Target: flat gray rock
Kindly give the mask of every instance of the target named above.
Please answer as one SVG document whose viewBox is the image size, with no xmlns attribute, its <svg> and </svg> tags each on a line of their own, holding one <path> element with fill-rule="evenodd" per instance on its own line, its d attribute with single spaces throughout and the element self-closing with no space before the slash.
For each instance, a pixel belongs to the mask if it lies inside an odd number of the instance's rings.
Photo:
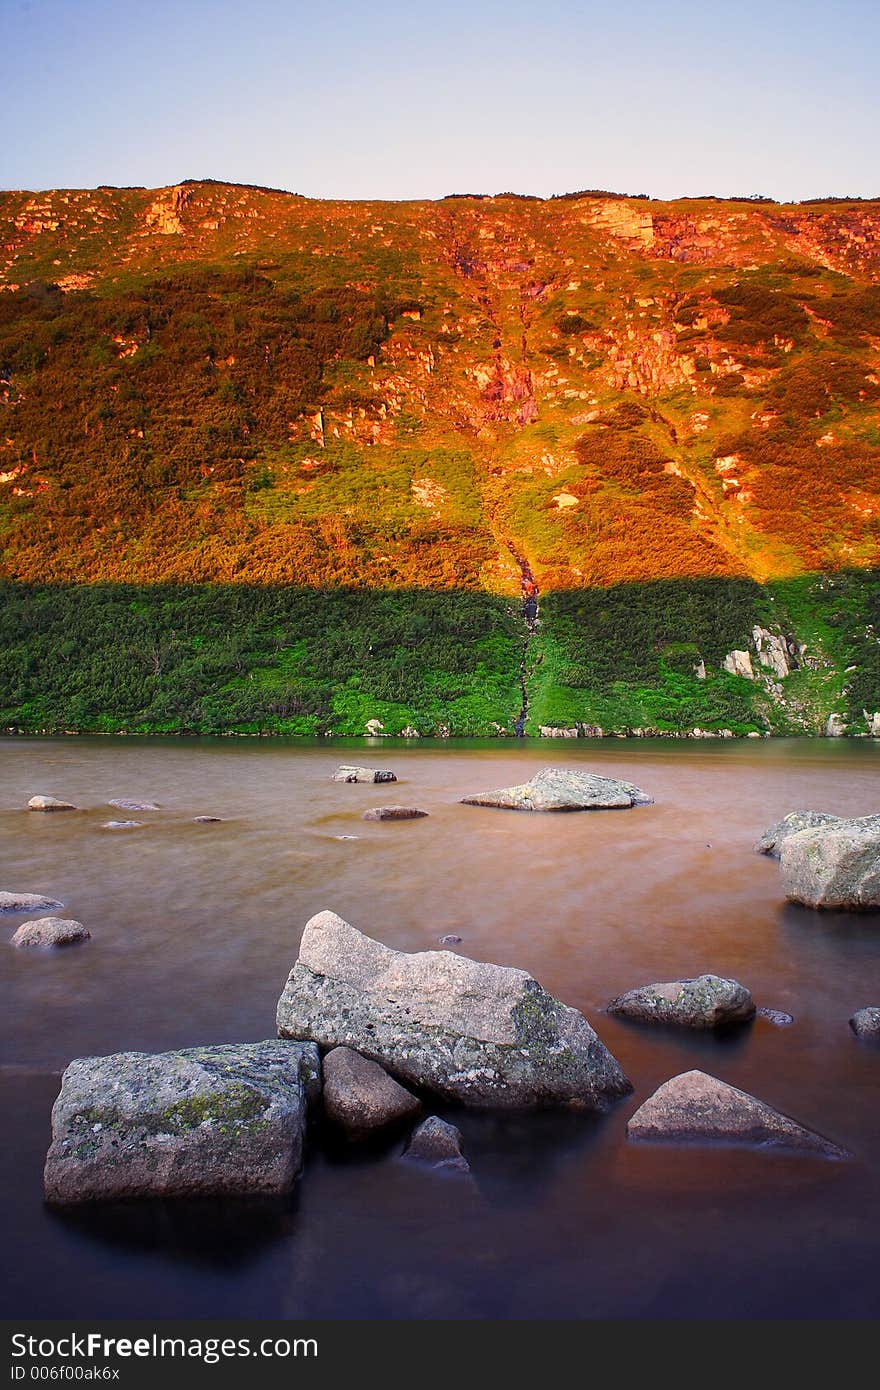
<svg viewBox="0 0 880 1390">
<path fill-rule="evenodd" d="M 755 847 L 757 853 L 763 853 L 779 859 L 781 847 L 786 839 L 802 830 L 816 828 L 841 822 L 841 818 L 832 814 L 810 810 L 789 812 L 783 819 L 766 830 Z"/>
<path fill-rule="evenodd" d="M 769 1007 L 761 1007 L 756 1010 L 757 1016 L 764 1018 L 766 1021 L 777 1027 L 786 1027 L 791 1026 L 794 1022 L 794 1017 L 788 1012 Z"/>
<path fill-rule="evenodd" d="M 272 1042 L 201 1047 L 160 1054 L 128 1053 L 77 1059 L 68 1066 L 52 1114 L 52 1139 L 43 1176 L 46 1199 L 55 1205 L 144 1196 L 279 1194 L 288 1191 L 300 1171 L 307 1103 L 320 1092 L 320 1063 L 316 1047 Z"/>
<path fill-rule="evenodd" d="M 674 1077 L 662 1085 L 633 1115 L 627 1125 L 627 1139 L 639 1142 L 688 1142 L 742 1146 L 814 1154 L 837 1159 L 849 1157 L 846 1151 L 820 1135 L 807 1129 L 753 1096 L 701 1071 L 695 1070 Z"/>
<path fill-rule="evenodd" d="M 332 781 L 347 783 L 363 783 L 372 784 L 397 782 L 396 774 L 388 770 L 342 765 L 336 771 L 333 775 Z"/>
<path fill-rule="evenodd" d="M 582 1014 L 558 1002 L 523 970 L 477 962 L 444 950 L 409 954 L 391 949 L 366 936 L 332 912 L 323 911 L 311 919 L 304 930 L 299 955 L 278 1004 L 277 1021 L 280 1036 L 312 1040 L 324 1047 L 347 1046 L 380 1063 L 397 1078 L 473 1107 L 531 1107 L 572 1102 L 598 1109 L 632 1087 Z"/>
<path fill-rule="evenodd" d="M 396 821 L 426 818 L 429 812 L 416 808 L 393 805 L 367 809 L 363 814 L 362 819 L 366 821 Z"/>
<path fill-rule="evenodd" d="M 0 891 L 0 912 L 10 912 L 25 913 L 63 908 L 64 904 L 58 901 L 40 894 L 18 893 Z"/>
<path fill-rule="evenodd" d="M 695 978 L 666 983 L 655 983 L 631 990 L 612 1000 L 607 1007 L 608 1013 L 639 1021 L 700 1029 L 711 1029 L 739 1024 L 752 1018 L 756 1011 L 750 991 L 737 981 L 707 974 Z"/>
<path fill-rule="evenodd" d="M 325 1112 L 330 1121 L 354 1137 L 363 1136 L 417 1115 L 422 1109 L 421 1102 L 390 1076 L 381 1066 L 348 1047 L 336 1047 L 326 1054 L 323 1063 L 323 1099 Z"/>
<path fill-rule="evenodd" d="M 137 828 L 141 828 L 144 823 L 130 820 L 120 821 L 112 820 L 102 824 L 101 828 L 111 830 L 123 830 Z"/>
<path fill-rule="evenodd" d="M 858 1038 L 865 1040 L 880 1040 L 880 1006 L 868 1006 L 857 1011 L 849 1021 L 850 1026 Z"/>
<path fill-rule="evenodd" d="M 435 1116 L 429 1116 L 413 1131 L 403 1156 L 407 1160 L 418 1162 L 433 1168 L 469 1173 L 470 1167 L 462 1151 L 462 1137 L 458 1128 Z"/>
<path fill-rule="evenodd" d="M 783 890 L 788 900 L 810 907 L 823 909 L 866 910 L 880 908 L 880 817 L 866 817 L 802 830 L 789 836 L 782 842 L 779 860 Z"/>
<path fill-rule="evenodd" d="M 568 769 L 544 768 L 526 783 L 462 798 L 462 804 L 528 811 L 573 811 L 603 809 L 620 809 L 652 803 L 653 798 L 632 783 Z"/>
<path fill-rule="evenodd" d="M 52 812 L 75 811 L 79 809 L 72 804 L 51 796 L 38 795 L 31 798 L 28 803 L 28 809 L 40 812 Z"/>
<path fill-rule="evenodd" d="M 91 933 L 82 923 L 72 919 L 63 919 L 56 917 L 48 917 L 21 924 L 11 938 L 11 945 L 21 948 L 57 948 L 81 943 L 90 939 Z"/>
<path fill-rule="evenodd" d="M 115 799 L 111 799 L 107 804 L 115 808 L 131 812 L 138 812 L 157 811 L 161 809 L 159 805 L 151 801 L 142 801 L 124 798 L 119 798 Z"/>
</svg>

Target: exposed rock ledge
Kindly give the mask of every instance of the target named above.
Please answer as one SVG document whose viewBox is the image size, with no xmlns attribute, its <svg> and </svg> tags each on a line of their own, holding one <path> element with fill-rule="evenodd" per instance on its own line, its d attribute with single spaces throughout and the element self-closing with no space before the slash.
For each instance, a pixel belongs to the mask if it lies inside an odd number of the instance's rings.
<svg viewBox="0 0 880 1390">
<path fill-rule="evenodd" d="M 523 970 L 474 961 L 449 951 L 397 952 L 366 936 L 332 912 L 323 911 L 311 919 L 304 930 L 299 955 L 278 1004 L 277 1019 L 280 1037 L 311 1040 L 326 1048 L 344 1045 L 377 1062 L 400 1080 L 470 1106 L 490 1108 L 532 1107 L 573 1102 L 596 1109 L 632 1089 L 620 1068 L 581 1014 L 557 1001 Z"/>
</svg>

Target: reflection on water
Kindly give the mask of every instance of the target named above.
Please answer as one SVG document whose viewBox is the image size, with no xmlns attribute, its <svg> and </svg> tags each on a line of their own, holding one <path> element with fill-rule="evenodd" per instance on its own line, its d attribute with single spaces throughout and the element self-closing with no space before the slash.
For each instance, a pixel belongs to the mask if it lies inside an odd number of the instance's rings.
<svg viewBox="0 0 880 1390">
<path fill-rule="evenodd" d="M 854 1041 L 846 1022 L 855 1008 L 880 1000 L 880 915 L 818 914 L 782 903 L 775 863 L 752 852 L 764 826 L 798 806 L 856 815 L 878 810 L 880 751 L 873 743 L 774 741 L 711 745 L 660 743 L 333 745 L 255 741 L 14 740 L 0 742 L 0 888 L 54 895 L 94 933 L 88 946 L 54 954 L 0 950 L 0 1082 L 8 1139 L 0 1151 L 0 1203 L 14 1279 L 6 1313 L 31 1315 L 472 1317 L 705 1316 L 875 1316 L 880 1201 L 880 1053 Z M 526 968 L 554 993 L 587 1013 L 636 1086 L 604 1119 L 566 1113 L 498 1117 L 440 1110 L 461 1127 L 474 1177 L 462 1181 L 399 1162 L 399 1140 L 361 1155 L 316 1142 L 294 1200 L 284 1203 L 144 1203 L 60 1215 L 42 1209 L 39 1179 L 58 1073 L 73 1055 L 272 1037 L 276 1002 L 309 915 L 326 906 L 398 949 L 432 949 L 443 934 L 459 934 L 463 954 Z M 755 1093 L 856 1153 L 850 1165 L 732 1151 L 628 1148 L 623 1137 L 627 1115 L 664 1079 L 697 1066 Z M 792 1012 L 795 1026 L 780 1030 L 764 1020 L 722 1039 L 650 1030 L 602 1014 L 608 999 L 637 984 L 708 970 L 742 978 L 760 1004 Z M 656 805 L 630 811 L 542 817 L 459 806 L 461 795 L 525 779 L 546 762 L 580 765 L 633 780 L 656 796 Z M 101 830 L 111 797 L 154 799 L 162 806 L 129 833 Z M 395 768 L 397 787 L 332 784 L 332 769 L 355 758 Z M 364 823 L 361 812 L 387 800 L 422 805 L 428 820 Z M 40 816 L 20 809 L 40 791 L 88 808 L 77 815 Z M 0 947 L 23 918 L 0 917 Z"/>
</svg>

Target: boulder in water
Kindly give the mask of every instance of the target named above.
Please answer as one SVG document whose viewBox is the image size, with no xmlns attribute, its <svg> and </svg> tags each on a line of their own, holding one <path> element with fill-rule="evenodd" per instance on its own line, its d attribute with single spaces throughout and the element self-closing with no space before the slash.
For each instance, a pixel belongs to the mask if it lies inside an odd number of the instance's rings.
<svg viewBox="0 0 880 1390">
<path fill-rule="evenodd" d="M 161 809 L 159 805 L 151 801 L 141 801 L 133 799 L 121 798 L 111 799 L 107 804 L 115 808 L 132 812 L 138 812 L 157 811 Z"/>
<path fill-rule="evenodd" d="M 421 1111 L 421 1102 L 390 1076 L 381 1066 L 348 1047 L 340 1046 L 328 1051 L 323 1062 L 323 1099 L 325 1112 L 330 1121 L 346 1131 L 351 1137 L 361 1137 L 413 1117 Z"/>
<path fill-rule="evenodd" d="M 59 901 L 37 894 L 0 891 L 0 912 L 25 913 L 63 908 L 64 904 Z"/>
<path fill-rule="evenodd" d="M 371 784 L 397 782 L 397 776 L 388 769 L 374 769 L 355 766 L 341 765 L 334 774 L 332 780 L 345 783 L 364 783 Z"/>
<path fill-rule="evenodd" d="M 37 795 L 28 800 L 28 809 L 40 812 L 52 812 L 75 811 L 79 809 L 72 804 L 51 796 Z"/>
<path fill-rule="evenodd" d="M 426 1118 L 413 1132 L 403 1155 L 405 1159 L 425 1164 L 431 1168 L 449 1170 L 465 1173 L 470 1172 L 470 1167 L 462 1151 L 462 1136 L 457 1127 L 433 1115 Z"/>
<path fill-rule="evenodd" d="M 858 1038 L 865 1040 L 880 1041 L 880 1006 L 867 1006 L 857 1011 L 849 1020 L 850 1026 Z"/>
<path fill-rule="evenodd" d="M 629 991 L 611 1001 L 608 1006 L 608 1013 L 633 1020 L 699 1029 L 722 1028 L 742 1023 L 754 1017 L 755 1007 L 750 991 L 737 981 L 707 974 L 691 979 L 646 985 Z"/>
<path fill-rule="evenodd" d="M 615 779 L 569 769 L 544 768 L 526 783 L 493 791 L 471 795 L 462 799 L 462 804 L 528 811 L 574 811 L 598 809 L 619 809 L 652 803 L 653 798 L 633 784 Z"/>
<path fill-rule="evenodd" d="M 83 924 L 72 919 L 63 919 L 56 917 L 47 917 L 20 925 L 11 938 L 11 944 L 16 947 L 25 948 L 59 948 L 81 943 L 90 939 L 91 933 Z"/>
<path fill-rule="evenodd" d="M 449 951 L 399 952 L 371 939 L 330 911 L 314 915 L 304 930 L 298 958 L 277 1006 L 278 1033 L 283 1037 L 312 1040 L 324 1047 L 346 1046 L 379 1063 L 400 1080 L 471 1106 L 490 1108 L 532 1107 L 571 1102 L 598 1109 L 632 1088 L 620 1068 L 581 1014 L 557 1001 L 523 970 L 474 961 Z"/>
<path fill-rule="evenodd" d="M 880 817 L 866 817 L 802 830 L 783 839 L 780 854 L 780 869 L 786 899 L 809 907 L 825 909 L 864 910 L 880 908 Z"/>
<path fill-rule="evenodd" d="M 419 819 L 427 817 L 429 813 L 421 809 L 396 805 L 371 808 L 363 813 L 362 819 L 366 821 L 395 821 Z"/>
<path fill-rule="evenodd" d="M 782 845 L 786 839 L 802 830 L 842 823 L 843 818 L 832 814 L 810 810 L 801 810 L 788 813 L 783 819 L 766 830 L 755 847 L 756 852 L 767 854 L 775 858 L 779 858 Z"/>
<path fill-rule="evenodd" d="M 44 1173 L 45 1196 L 51 1204 L 66 1204 L 131 1197 L 272 1194 L 286 1193 L 300 1170 L 308 1100 L 320 1094 L 320 1062 L 315 1046 L 273 1042 L 199 1047 L 161 1054 L 129 1053 L 77 1059 L 68 1066 L 52 1114 L 52 1138 Z"/>
<path fill-rule="evenodd" d="M 807 1129 L 753 1096 L 701 1071 L 695 1070 L 674 1077 L 662 1085 L 634 1114 L 627 1125 L 627 1138 L 637 1142 L 686 1142 L 748 1146 L 760 1149 L 807 1153 L 838 1159 L 848 1157 L 847 1152 L 822 1136 Z"/>
</svg>

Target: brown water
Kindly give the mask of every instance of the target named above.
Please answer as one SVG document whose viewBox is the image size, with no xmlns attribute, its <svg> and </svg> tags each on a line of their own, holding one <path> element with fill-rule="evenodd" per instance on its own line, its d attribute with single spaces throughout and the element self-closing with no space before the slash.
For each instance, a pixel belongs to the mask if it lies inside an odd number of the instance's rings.
<svg viewBox="0 0 880 1390">
<path fill-rule="evenodd" d="M 2 1310 L 7 1316 L 596 1317 L 872 1317 L 880 1310 L 880 1051 L 856 1042 L 846 1023 L 855 1008 L 880 1001 L 880 915 L 818 914 L 783 904 L 776 863 L 752 852 L 762 829 L 796 806 L 860 815 L 880 809 L 880 747 L 868 741 L 650 742 L 383 745 L 77 739 L 0 741 L 0 888 L 49 893 L 94 932 L 90 944 L 54 955 L 1 949 L 23 917 L 0 917 L 0 1081 L 4 1118 L 0 1166 L 0 1218 L 9 1283 Z M 460 934 L 463 954 L 522 967 L 589 1017 L 635 1084 L 635 1093 L 601 1120 L 564 1113 L 495 1117 L 440 1110 L 461 1126 L 474 1181 L 428 1174 L 397 1162 L 398 1147 L 355 1155 L 316 1142 L 296 1194 L 288 1203 L 142 1203 L 58 1215 L 42 1208 L 39 1178 L 59 1071 L 75 1055 L 272 1037 L 275 1005 L 308 916 L 326 906 L 395 948 L 430 949 L 444 933 Z M 626 1118 L 663 1079 L 697 1066 L 756 1094 L 853 1151 L 850 1164 L 728 1150 L 635 1148 L 625 1143 Z M 612 1020 L 600 1012 L 610 997 L 636 984 L 710 971 L 743 979 L 759 1003 L 794 1013 L 795 1026 L 779 1030 L 764 1020 L 728 1039 L 663 1033 Z M 656 796 L 656 805 L 629 811 L 541 817 L 458 805 L 461 795 L 521 780 L 554 761 L 632 779 Z M 393 766 L 401 780 L 395 788 L 332 784 L 329 774 L 341 760 Z M 154 799 L 163 807 L 130 832 L 101 830 L 102 820 L 129 817 L 105 804 L 118 796 Z M 360 812 L 385 800 L 421 805 L 431 817 L 406 823 L 363 823 Z M 20 810 L 34 793 L 51 793 L 92 810 L 45 817 Z M 199 813 L 223 816 L 222 824 L 193 825 Z"/>
</svg>

